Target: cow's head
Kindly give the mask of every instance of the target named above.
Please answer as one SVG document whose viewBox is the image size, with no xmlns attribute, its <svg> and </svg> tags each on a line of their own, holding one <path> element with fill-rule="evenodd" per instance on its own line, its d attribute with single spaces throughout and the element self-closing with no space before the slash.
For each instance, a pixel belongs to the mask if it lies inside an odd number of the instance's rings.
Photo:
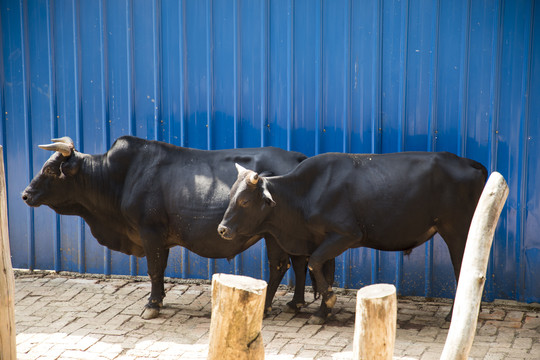
<svg viewBox="0 0 540 360">
<path fill-rule="evenodd" d="M 39 145 L 40 148 L 54 152 L 48 160 L 46 161 L 41 170 L 33 179 L 23 192 L 22 197 L 26 204 L 33 207 L 37 207 L 41 205 L 47 205 L 55 210 L 70 201 L 69 196 L 67 192 L 72 188 L 72 179 L 78 172 L 81 164 L 82 158 L 80 154 L 74 150 L 74 145 L 72 140 L 68 137 L 64 137 L 59 139 L 53 139 L 53 144 L 43 145 Z"/>
<path fill-rule="evenodd" d="M 225 240 L 232 240 L 238 235 L 249 237 L 256 235 L 260 231 L 259 227 L 271 210 L 276 204 L 267 188 L 267 182 L 265 178 L 254 171 L 248 170 L 237 164 L 238 178 L 231 188 L 229 204 L 222 220 L 218 227 L 218 232 Z"/>
</svg>

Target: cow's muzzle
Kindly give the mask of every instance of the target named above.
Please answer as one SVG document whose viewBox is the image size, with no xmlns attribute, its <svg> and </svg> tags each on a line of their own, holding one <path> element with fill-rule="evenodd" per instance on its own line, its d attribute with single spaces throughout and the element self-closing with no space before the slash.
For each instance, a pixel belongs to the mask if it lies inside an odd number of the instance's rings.
<svg viewBox="0 0 540 360">
<path fill-rule="evenodd" d="M 22 192 L 21 197 L 22 199 L 28 206 L 33 207 L 38 207 L 42 205 L 43 204 L 41 195 L 34 190 L 33 188 L 29 187 L 28 187 Z"/>
<path fill-rule="evenodd" d="M 22 194 L 22 200 L 28 205 L 33 207 L 37 206 L 33 200 L 33 198 L 29 192 L 25 190 Z"/>
<path fill-rule="evenodd" d="M 221 237 L 226 240 L 232 240 L 233 238 L 233 230 L 228 227 L 221 224 L 220 223 L 217 229 L 218 232 Z"/>
</svg>

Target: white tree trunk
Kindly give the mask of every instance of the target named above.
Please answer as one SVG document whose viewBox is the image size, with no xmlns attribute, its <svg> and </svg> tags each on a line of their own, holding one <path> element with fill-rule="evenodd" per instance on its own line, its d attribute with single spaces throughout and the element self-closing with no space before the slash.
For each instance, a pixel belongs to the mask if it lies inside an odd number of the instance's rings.
<svg viewBox="0 0 540 360">
<path fill-rule="evenodd" d="M 249 277 L 223 274 L 214 274 L 212 278 L 212 314 L 211 319 L 208 360 L 225 360 L 264 359 L 264 346 L 261 331 L 267 285 L 265 281 L 253 279 Z"/>
<path fill-rule="evenodd" d="M 397 304 L 396 289 L 394 285 L 386 284 L 376 284 L 364 287 L 357 292 L 356 316 L 355 321 L 355 329 L 353 341 L 353 359 L 358 360 L 391 360 L 393 356 L 397 321 Z"/>
<path fill-rule="evenodd" d="M 507 184 L 502 175 L 494 171 L 489 178 L 482 193 L 474 214 L 469 231 L 458 283 L 451 322 L 446 342 L 442 353 L 441 360 L 448 360 L 467 359 L 474 339 L 482 294 L 486 277 L 486 273 L 491 246 L 496 226 L 501 212 L 509 192 Z"/>
<path fill-rule="evenodd" d="M 0 359 L 5 360 L 12 360 L 16 359 L 16 338 L 14 308 L 14 276 L 11 261 L 9 238 L 7 212 L 7 198 L 5 178 L 5 173 L 3 157 L 3 150 L 0 145 Z"/>
</svg>

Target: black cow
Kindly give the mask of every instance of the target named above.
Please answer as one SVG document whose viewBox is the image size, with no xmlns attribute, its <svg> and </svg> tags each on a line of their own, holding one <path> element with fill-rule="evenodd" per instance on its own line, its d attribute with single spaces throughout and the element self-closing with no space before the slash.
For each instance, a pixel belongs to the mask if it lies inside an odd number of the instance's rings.
<svg viewBox="0 0 540 360">
<path fill-rule="evenodd" d="M 76 151 L 70 138 L 53 139 L 53 144 L 39 146 L 55 152 L 24 191 L 21 198 L 31 207 L 46 205 L 60 214 L 81 216 L 87 223 L 99 243 L 113 250 L 140 257 L 146 256 L 152 285 L 150 298 L 141 317 L 146 319 L 157 317 L 165 295 L 163 280 L 170 247 L 181 245 L 203 257 L 230 259 L 255 243 L 263 236 L 266 240 L 270 269 L 270 276 L 266 300 L 267 312 L 277 288 L 290 264 L 288 255 L 280 249 L 271 234 L 253 234 L 246 238 L 239 237 L 233 242 L 224 243 L 215 230 L 226 209 L 231 185 L 237 177 L 233 164 L 237 163 L 274 174 L 285 174 L 306 158 L 303 154 L 270 147 L 264 148 L 206 151 L 179 147 L 161 142 L 151 141 L 125 135 L 117 140 L 107 153 L 99 155 L 88 155 Z M 307 257 L 297 258 L 292 257 L 296 278 L 296 287 L 293 301 L 287 305 L 295 309 L 303 304 Z"/>
<path fill-rule="evenodd" d="M 367 247 L 380 250 L 409 252 L 429 239 L 437 232 L 442 236 L 448 247 L 456 278 L 458 279 L 470 222 L 487 178 L 486 168 L 477 162 L 448 153 L 409 152 L 379 155 L 329 153 L 313 157 L 301 163 L 291 172 L 283 176 L 266 177 L 238 166 L 238 178 L 232 187 L 229 206 L 217 230 L 222 237 L 235 243 L 240 238 L 246 238 L 259 233 L 268 233 L 274 236 L 283 250 L 292 255 L 309 257 L 309 268 L 313 273 L 323 299 L 322 305 L 312 322 L 323 322 L 336 300 L 331 288 L 332 283 L 324 275 L 324 264 L 350 248 Z"/>
</svg>

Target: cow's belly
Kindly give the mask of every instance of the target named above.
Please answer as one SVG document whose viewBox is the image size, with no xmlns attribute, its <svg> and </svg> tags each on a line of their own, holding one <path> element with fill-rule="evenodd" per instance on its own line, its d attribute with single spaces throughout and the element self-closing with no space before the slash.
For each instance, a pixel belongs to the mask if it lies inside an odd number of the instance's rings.
<svg viewBox="0 0 540 360">
<path fill-rule="evenodd" d="M 167 241 L 167 247 L 179 245 L 195 253 L 200 256 L 210 258 L 232 258 L 253 244 L 253 241 L 248 244 L 244 241 L 237 240 L 233 241 L 225 241 L 218 234 L 217 229 L 220 219 L 211 215 L 198 214 L 200 215 L 181 218 L 179 217 L 171 224 Z"/>
<path fill-rule="evenodd" d="M 367 234 L 360 242 L 360 246 L 367 247 L 379 250 L 390 251 L 405 251 L 410 250 L 424 243 L 437 233 L 436 225 L 412 230 L 395 228 L 396 229 L 381 229 L 381 231 L 373 231 Z"/>
</svg>

